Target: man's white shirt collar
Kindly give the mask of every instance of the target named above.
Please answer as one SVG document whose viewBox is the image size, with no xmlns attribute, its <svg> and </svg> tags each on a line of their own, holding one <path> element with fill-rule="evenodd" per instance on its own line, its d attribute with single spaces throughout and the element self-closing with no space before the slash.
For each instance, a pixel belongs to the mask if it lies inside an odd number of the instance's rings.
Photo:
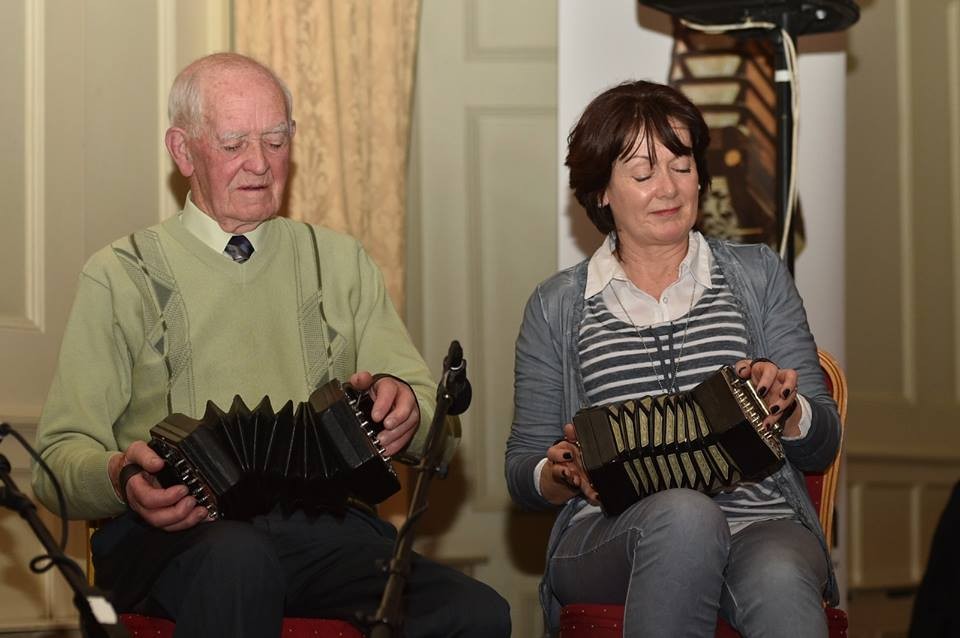
<svg viewBox="0 0 960 638">
<path fill-rule="evenodd" d="M 223 230 L 215 220 L 200 209 L 193 202 L 189 193 L 179 217 L 183 227 L 216 252 L 222 253 L 227 243 L 234 235 Z M 248 239 L 255 251 L 258 247 L 258 243 L 262 236 L 265 226 L 262 222 L 256 229 L 242 234 Z"/>
</svg>

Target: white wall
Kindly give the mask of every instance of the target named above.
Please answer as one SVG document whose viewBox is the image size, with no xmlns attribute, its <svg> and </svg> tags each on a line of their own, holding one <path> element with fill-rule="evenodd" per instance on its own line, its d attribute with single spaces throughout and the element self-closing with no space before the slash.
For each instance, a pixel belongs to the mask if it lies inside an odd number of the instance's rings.
<svg viewBox="0 0 960 638">
<path fill-rule="evenodd" d="M 561 268 L 572 265 L 590 253 L 600 240 L 599 235 L 573 197 L 569 187 L 569 174 L 563 163 L 566 155 L 567 136 L 589 101 L 605 89 L 626 80 L 645 79 L 664 82 L 668 75 L 672 38 L 668 35 L 669 21 L 660 20 L 663 31 L 659 32 L 642 27 L 638 22 L 637 2 L 630 0 L 608 0 L 601 2 L 586 0 L 559 0 L 558 21 L 558 189 L 558 263 Z M 655 12 L 647 12 L 646 16 L 658 17 Z"/>
</svg>

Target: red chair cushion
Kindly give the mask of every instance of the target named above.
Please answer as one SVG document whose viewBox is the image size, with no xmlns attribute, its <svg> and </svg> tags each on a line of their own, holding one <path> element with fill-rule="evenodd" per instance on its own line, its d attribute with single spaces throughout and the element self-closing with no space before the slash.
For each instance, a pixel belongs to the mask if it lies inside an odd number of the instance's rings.
<svg viewBox="0 0 960 638">
<path fill-rule="evenodd" d="M 622 638 L 623 605 L 583 605 L 566 605 L 561 609 L 559 638 Z M 826 612 L 830 638 L 847 638 L 848 623 L 846 614 L 843 610 L 827 607 Z M 739 633 L 722 619 L 718 619 L 716 638 L 741 638 Z"/>
<path fill-rule="evenodd" d="M 297 618 L 285 618 L 283 622 L 282 631 L 283 638 L 363 638 L 362 633 L 354 626 L 344 621 L 327 619 Z M 175 625 L 171 620 L 134 614 L 121 614 L 120 618 L 122 623 L 133 638 L 172 638 Z"/>
<path fill-rule="evenodd" d="M 804 474 L 807 491 L 815 511 L 819 513 L 821 502 L 824 473 L 815 473 L 811 472 Z"/>
</svg>

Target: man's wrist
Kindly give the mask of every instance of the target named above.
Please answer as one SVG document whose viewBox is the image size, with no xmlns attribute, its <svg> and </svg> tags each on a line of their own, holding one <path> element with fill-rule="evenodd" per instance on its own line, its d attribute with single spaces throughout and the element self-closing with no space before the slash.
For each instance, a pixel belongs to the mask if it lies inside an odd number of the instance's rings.
<svg viewBox="0 0 960 638">
<path fill-rule="evenodd" d="M 110 457 L 108 460 L 107 467 L 108 476 L 115 493 L 120 500 L 125 502 L 126 500 L 121 493 L 119 481 L 120 477 L 120 472 L 124 463 L 124 454 L 118 452 Z"/>
<path fill-rule="evenodd" d="M 129 506 L 126 487 L 130 479 L 144 471 L 142 467 L 139 464 L 132 462 L 125 464 L 121 469 L 119 475 L 118 486 L 121 500 Z"/>
</svg>

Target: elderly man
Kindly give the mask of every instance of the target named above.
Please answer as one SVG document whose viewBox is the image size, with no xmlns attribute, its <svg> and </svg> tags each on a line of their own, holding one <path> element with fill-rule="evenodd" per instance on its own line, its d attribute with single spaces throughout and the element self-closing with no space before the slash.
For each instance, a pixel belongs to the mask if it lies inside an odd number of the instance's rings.
<svg viewBox="0 0 960 638">
<path fill-rule="evenodd" d="M 117 241 L 93 255 L 81 273 L 76 301 L 64 336 L 58 368 L 39 426 L 37 446 L 63 487 L 69 517 L 107 520 L 91 539 L 98 584 L 112 591 L 117 606 L 175 618 L 178 636 L 278 636 L 283 615 L 352 617 L 375 612 L 387 578 L 379 565 L 391 555 L 395 529 L 359 505 L 335 513 L 273 512 L 248 522 L 207 520 L 208 513 L 182 485 L 162 488 L 153 475 L 165 464 L 146 444 L 150 427 L 175 411 L 199 418 L 208 400 L 225 407 L 238 394 L 251 406 L 267 395 L 275 405 L 306 400 L 313 389 L 334 378 L 345 380 L 374 397 L 371 417 L 384 423 L 379 438 L 388 454 L 419 454 L 434 407 L 435 384 L 385 293 L 380 272 L 355 240 L 331 231 L 277 217 L 287 179 L 291 144 L 295 131 L 289 91 L 269 69 L 242 55 L 216 54 L 195 61 L 180 73 L 171 89 L 166 147 L 192 189 L 180 215 Z M 493 590 L 453 570 L 416 556 L 406 588 L 406 636 L 509 636 L 508 605 Z M 58 509 L 55 491 L 44 473 L 34 470 L 34 491 L 49 508 Z"/>
</svg>

